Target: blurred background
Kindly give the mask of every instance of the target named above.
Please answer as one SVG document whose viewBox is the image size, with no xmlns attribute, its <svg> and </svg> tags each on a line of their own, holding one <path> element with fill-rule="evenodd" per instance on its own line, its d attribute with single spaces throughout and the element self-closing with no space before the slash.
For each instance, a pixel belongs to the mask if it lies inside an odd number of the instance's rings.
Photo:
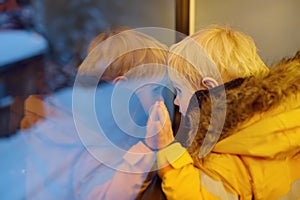
<svg viewBox="0 0 300 200">
<path fill-rule="evenodd" d="M 175 0 L 153 0 L 149 1 L 131 0 L 62 0 L 58 1 L 48 0 L 0 0 L 0 103 L 0 136 L 4 137 L 15 133 L 24 114 L 24 102 L 27 97 L 32 94 L 48 94 L 68 86 L 72 86 L 77 68 L 85 57 L 88 44 L 96 35 L 102 32 L 124 27 L 132 28 L 141 27 L 162 27 L 175 30 Z"/>
<path fill-rule="evenodd" d="M 7 137 L 19 130 L 19 123 L 24 114 L 24 101 L 30 94 L 48 94 L 68 86 L 72 86 L 77 68 L 85 57 L 88 44 L 99 33 L 122 27 L 136 28 L 141 27 L 161 27 L 178 31 L 187 35 L 195 32 L 212 23 L 226 24 L 253 37 L 259 49 L 259 53 L 268 66 L 285 57 L 293 56 L 300 47 L 300 0 L 267 0 L 263 1 L 255 0 L 163 0 L 64 0 L 57 1 L 49 0 L 0 0 L 0 137 Z M 182 39 L 174 36 L 174 42 Z"/>
<path fill-rule="evenodd" d="M 289 56 L 293 56 L 300 48 L 300 12 L 298 11 L 300 8 L 300 1 L 298 0 L 247 0 L 228 0 L 224 1 L 218 0 L 191 0 L 192 8 L 191 7 L 192 20 L 191 21 L 190 32 L 196 31 L 210 24 L 215 23 L 227 24 L 236 29 L 246 33 L 252 37 L 253 37 L 259 50 L 260 55 L 267 65 L 271 65 L 279 61 L 282 57 Z"/>
</svg>

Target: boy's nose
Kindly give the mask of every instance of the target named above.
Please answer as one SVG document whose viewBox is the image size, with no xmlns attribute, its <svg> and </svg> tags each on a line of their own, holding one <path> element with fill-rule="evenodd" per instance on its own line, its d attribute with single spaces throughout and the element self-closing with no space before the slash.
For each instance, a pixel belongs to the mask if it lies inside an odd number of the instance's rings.
<svg viewBox="0 0 300 200">
<path fill-rule="evenodd" d="M 174 99 L 174 104 L 178 106 L 179 106 L 179 101 L 177 97 Z"/>
</svg>

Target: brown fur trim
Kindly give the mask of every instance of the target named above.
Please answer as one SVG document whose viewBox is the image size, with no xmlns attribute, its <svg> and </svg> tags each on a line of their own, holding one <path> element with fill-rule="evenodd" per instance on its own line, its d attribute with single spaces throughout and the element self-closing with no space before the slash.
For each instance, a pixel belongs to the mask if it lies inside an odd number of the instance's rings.
<svg viewBox="0 0 300 200">
<path fill-rule="evenodd" d="M 300 92 L 300 53 L 297 53 L 295 57 L 291 59 L 284 59 L 276 66 L 271 68 L 269 73 L 265 76 L 252 77 L 245 79 L 241 85 L 235 88 L 226 88 L 225 92 L 216 90 L 197 97 L 200 105 L 200 120 L 197 132 L 194 138 L 190 130 L 189 136 L 190 144 L 188 150 L 196 162 L 199 162 L 199 152 L 200 148 L 209 150 L 214 145 L 216 140 L 221 140 L 234 133 L 239 126 L 249 120 L 256 114 L 267 112 L 277 107 Z M 198 105 L 195 102 L 190 104 L 187 114 L 186 120 L 191 127 L 195 122 L 195 113 L 193 113 Z M 222 122 L 222 112 L 226 112 L 226 116 L 224 126 Z M 211 143 L 202 144 L 205 137 L 206 136 Z M 217 112 L 212 114 L 212 104 Z M 224 98 L 226 103 L 224 108 Z M 217 136 L 221 133 L 220 137 Z"/>
</svg>

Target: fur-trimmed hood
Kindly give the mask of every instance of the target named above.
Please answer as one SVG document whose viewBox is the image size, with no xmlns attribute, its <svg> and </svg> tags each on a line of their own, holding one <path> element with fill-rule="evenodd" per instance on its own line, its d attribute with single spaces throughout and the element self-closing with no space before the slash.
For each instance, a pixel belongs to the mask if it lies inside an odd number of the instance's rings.
<svg viewBox="0 0 300 200">
<path fill-rule="evenodd" d="M 202 158 L 214 148 L 216 143 L 229 137 L 267 117 L 281 114 L 300 107 L 300 54 L 291 59 L 283 59 L 277 66 L 270 68 L 270 72 L 265 76 L 251 77 L 244 79 L 238 79 L 208 91 L 199 91 L 195 93 L 197 101 L 191 100 L 185 119 L 185 125 L 190 129 L 187 142 L 184 144 L 188 149 L 194 159 Z M 298 124 L 300 127 L 300 120 Z"/>
</svg>

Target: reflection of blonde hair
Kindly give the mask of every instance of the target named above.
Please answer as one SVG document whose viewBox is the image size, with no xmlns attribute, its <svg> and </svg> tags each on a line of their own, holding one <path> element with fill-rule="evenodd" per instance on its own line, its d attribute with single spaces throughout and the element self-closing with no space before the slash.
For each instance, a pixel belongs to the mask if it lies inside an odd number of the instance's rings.
<svg viewBox="0 0 300 200">
<path fill-rule="evenodd" d="M 164 68 L 160 67 L 160 72 L 158 73 L 158 68 L 152 67 L 153 66 L 165 65 L 167 54 L 167 47 L 155 39 L 138 31 L 126 29 L 121 29 L 108 33 L 102 33 L 93 39 L 88 48 L 88 55 L 85 61 L 79 68 L 79 72 L 92 76 L 102 73 L 101 80 L 109 81 L 113 81 L 116 77 L 125 75 L 128 79 L 140 79 L 151 76 L 155 77 L 164 72 Z M 139 65 L 143 69 L 138 69 Z"/>
<path fill-rule="evenodd" d="M 225 26 L 224 27 L 216 25 L 213 25 L 190 36 L 205 49 L 215 63 L 221 75 L 224 82 L 227 82 L 234 79 L 242 77 L 256 76 L 268 72 L 268 69 L 257 53 L 257 49 L 253 40 L 251 37 L 241 32 L 237 31 Z"/>
<path fill-rule="evenodd" d="M 118 28 L 120 29 L 111 30 L 113 31 L 105 32 L 101 33 L 92 39 L 88 46 L 87 52 L 88 54 L 102 42 L 108 38 L 122 32 L 123 31 L 130 30 L 126 28 Z"/>
<path fill-rule="evenodd" d="M 202 78 L 206 76 L 214 78 L 219 84 L 233 80 L 233 79 L 258 75 L 267 73 L 268 69 L 259 56 L 253 39 L 245 34 L 231 29 L 227 27 L 216 26 L 215 25 L 209 27 L 194 34 L 171 47 L 168 60 L 168 66 L 183 75 L 191 84 L 194 90 L 199 90 L 202 88 L 201 84 Z M 196 42 L 199 46 L 197 48 Z M 172 73 L 170 77 L 172 78 Z"/>
</svg>

